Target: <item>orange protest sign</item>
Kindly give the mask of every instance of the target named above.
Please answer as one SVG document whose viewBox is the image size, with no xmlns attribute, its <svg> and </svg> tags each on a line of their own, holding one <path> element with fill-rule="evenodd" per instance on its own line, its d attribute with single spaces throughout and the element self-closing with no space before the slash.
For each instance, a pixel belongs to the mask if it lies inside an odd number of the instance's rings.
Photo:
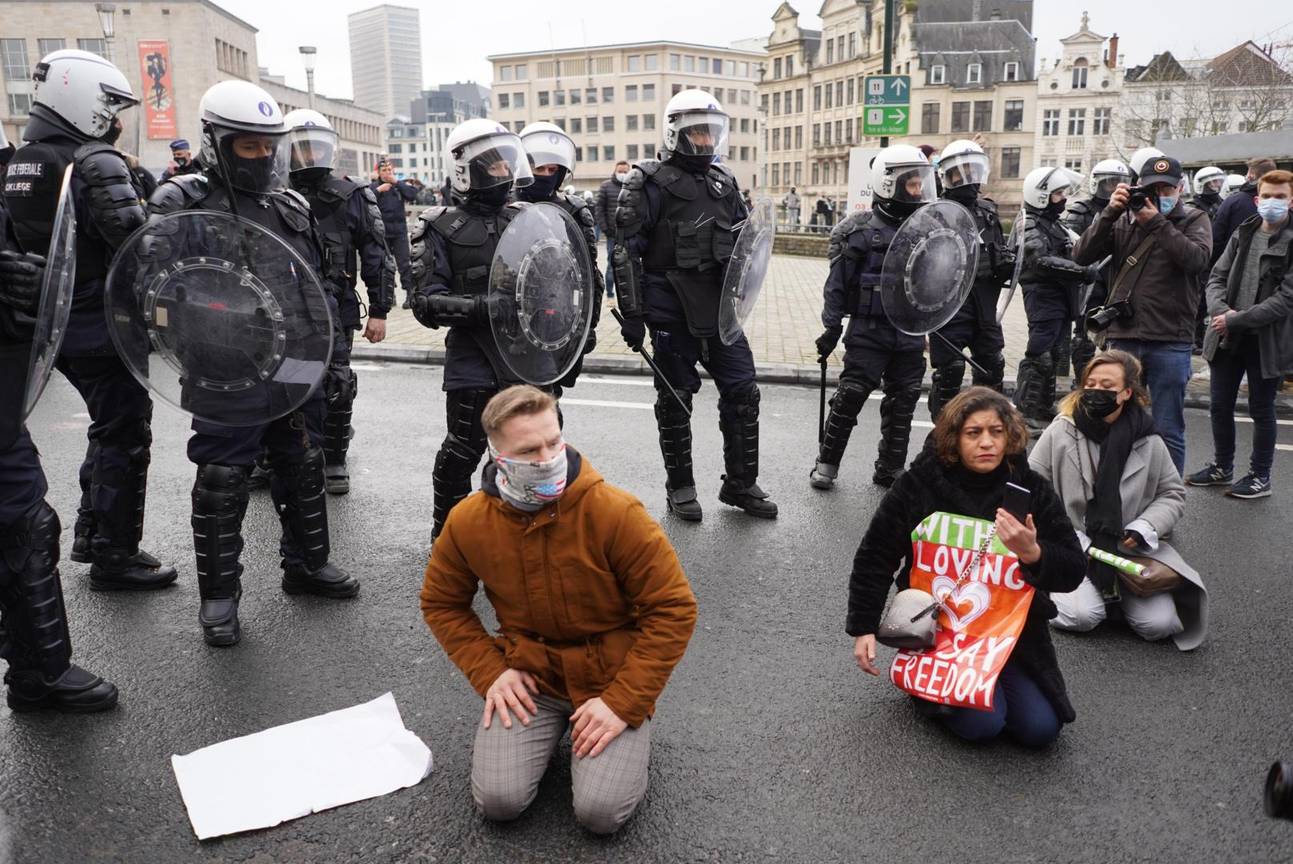
<svg viewBox="0 0 1293 864">
<path fill-rule="evenodd" d="M 901 689 L 921 699 L 961 707 L 992 711 L 995 685 L 1023 627 L 1035 590 L 1021 578 L 1019 559 L 994 536 L 968 578 L 959 582 L 961 575 L 975 563 L 976 553 L 988 538 L 993 523 L 987 520 L 936 511 L 925 518 L 912 532 L 912 566 L 909 577 L 910 587 L 925 590 L 944 603 L 938 614 L 935 646 L 918 651 L 900 650 L 891 665 L 890 679 Z"/>
</svg>

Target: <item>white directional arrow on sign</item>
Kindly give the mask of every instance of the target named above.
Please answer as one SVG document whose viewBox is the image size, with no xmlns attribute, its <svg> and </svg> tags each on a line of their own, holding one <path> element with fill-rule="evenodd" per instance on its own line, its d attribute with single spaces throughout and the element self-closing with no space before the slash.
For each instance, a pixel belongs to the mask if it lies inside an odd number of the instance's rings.
<svg viewBox="0 0 1293 864">
<path fill-rule="evenodd" d="M 904 90 L 908 87 L 904 82 L 901 77 L 894 79 L 892 86 L 894 91 L 900 96 Z"/>
<path fill-rule="evenodd" d="M 899 108 L 894 109 L 894 118 L 897 123 L 904 124 L 907 122 L 907 113 L 905 109 Z"/>
</svg>

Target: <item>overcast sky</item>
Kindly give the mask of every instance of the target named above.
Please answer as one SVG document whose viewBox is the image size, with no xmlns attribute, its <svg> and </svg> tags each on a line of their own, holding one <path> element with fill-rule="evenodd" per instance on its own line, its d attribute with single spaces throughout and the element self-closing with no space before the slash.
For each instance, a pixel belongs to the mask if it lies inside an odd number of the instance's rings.
<svg viewBox="0 0 1293 864">
<path fill-rule="evenodd" d="M 779 0 L 652 0 L 581 2 L 574 0 L 425 0 L 400 4 L 421 9 L 423 75 L 426 86 L 471 79 L 489 86 L 492 73 L 487 54 L 658 39 L 725 45 L 740 38 L 767 37 Z M 1131 63 L 1142 63 L 1164 49 L 1184 57 L 1212 56 L 1250 38 L 1259 43 L 1293 40 L 1293 5 L 1261 0 L 1035 0 L 1034 34 L 1038 40 L 1037 58 L 1056 58 L 1060 52 L 1059 39 L 1078 30 L 1082 9 L 1089 10 L 1091 30 L 1104 35 L 1120 34 L 1120 53 Z M 296 46 L 313 43 L 319 50 L 315 89 L 322 94 L 341 97 L 351 96 L 346 15 L 376 5 L 370 0 L 318 0 L 312 3 L 280 3 L 263 0 L 214 0 L 258 29 L 259 62 L 303 89 L 306 82 Z M 820 0 L 792 0 L 804 27 L 817 29 Z"/>
</svg>

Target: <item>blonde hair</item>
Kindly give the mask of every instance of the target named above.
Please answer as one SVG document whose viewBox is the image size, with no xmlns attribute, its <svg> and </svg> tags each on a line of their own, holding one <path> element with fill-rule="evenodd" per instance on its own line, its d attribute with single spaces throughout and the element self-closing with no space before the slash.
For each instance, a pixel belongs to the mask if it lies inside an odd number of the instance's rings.
<svg viewBox="0 0 1293 864">
<path fill-rule="evenodd" d="M 1149 406 L 1151 400 L 1142 380 L 1142 365 L 1134 355 L 1122 350 L 1111 349 L 1097 353 L 1086 365 L 1082 371 L 1079 381 L 1083 386 L 1095 368 L 1104 365 L 1116 365 L 1121 367 L 1124 375 L 1124 388 L 1128 387 L 1132 388 L 1132 401 L 1143 407 Z M 1063 416 L 1072 417 L 1081 394 L 1082 386 L 1063 397 L 1058 409 Z"/>
<path fill-rule="evenodd" d="M 551 410 L 555 412 L 557 406 L 556 399 L 550 394 L 528 384 L 510 386 L 491 398 L 484 408 L 481 421 L 484 430 L 491 438 L 497 434 L 506 421 L 518 416 L 528 416 Z"/>
</svg>

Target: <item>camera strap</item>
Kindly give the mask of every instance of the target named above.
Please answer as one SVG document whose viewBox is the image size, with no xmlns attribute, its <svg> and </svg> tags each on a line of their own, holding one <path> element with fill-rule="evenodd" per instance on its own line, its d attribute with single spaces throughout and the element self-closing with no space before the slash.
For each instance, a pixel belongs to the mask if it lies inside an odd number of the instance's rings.
<svg viewBox="0 0 1293 864">
<path fill-rule="evenodd" d="M 1156 233 L 1148 235 L 1124 261 L 1109 291 L 1106 304 L 1112 304 L 1119 299 L 1130 300 L 1132 292 L 1129 290 L 1126 297 L 1118 298 L 1117 293 L 1127 277 L 1145 258 L 1150 248 L 1156 241 Z"/>
</svg>

